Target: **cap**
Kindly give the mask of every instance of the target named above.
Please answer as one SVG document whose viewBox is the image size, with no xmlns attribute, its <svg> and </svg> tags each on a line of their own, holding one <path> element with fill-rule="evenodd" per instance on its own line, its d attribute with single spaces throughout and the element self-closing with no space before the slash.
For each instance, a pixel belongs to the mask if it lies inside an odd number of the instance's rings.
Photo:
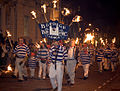
<svg viewBox="0 0 120 91">
<path fill-rule="evenodd" d="M 31 56 L 35 56 L 35 53 L 31 52 Z"/>
</svg>

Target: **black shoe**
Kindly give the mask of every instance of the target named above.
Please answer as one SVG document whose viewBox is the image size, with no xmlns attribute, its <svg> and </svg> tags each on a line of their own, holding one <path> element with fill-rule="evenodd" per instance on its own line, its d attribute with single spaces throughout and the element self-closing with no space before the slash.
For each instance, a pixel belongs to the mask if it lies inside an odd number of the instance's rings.
<svg viewBox="0 0 120 91">
<path fill-rule="evenodd" d="M 23 80 L 18 80 L 18 82 L 23 82 Z"/>
<path fill-rule="evenodd" d="M 88 77 L 84 77 L 83 80 L 89 79 L 88 78 Z"/>
<path fill-rule="evenodd" d="M 70 85 L 70 81 L 67 81 L 67 85 Z"/>
<path fill-rule="evenodd" d="M 75 85 L 72 83 L 70 83 L 70 86 L 73 87 Z"/>
<path fill-rule="evenodd" d="M 57 87 L 53 89 L 53 91 L 57 91 L 58 88 Z"/>
<path fill-rule="evenodd" d="M 14 75 L 12 75 L 12 78 L 18 78 Z"/>
</svg>

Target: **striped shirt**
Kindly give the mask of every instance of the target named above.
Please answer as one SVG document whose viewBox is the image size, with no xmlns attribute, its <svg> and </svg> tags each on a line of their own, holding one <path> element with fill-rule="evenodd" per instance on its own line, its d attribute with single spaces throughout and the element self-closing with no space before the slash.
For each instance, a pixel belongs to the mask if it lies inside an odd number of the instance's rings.
<svg viewBox="0 0 120 91">
<path fill-rule="evenodd" d="M 36 67 L 37 60 L 36 62 L 37 58 L 35 57 L 30 57 L 29 61 L 28 62 L 29 67 L 33 69 L 37 68 Z"/>
<path fill-rule="evenodd" d="M 48 58 L 48 53 L 49 55 L 48 50 L 47 48 L 40 49 L 42 48 L 40 48 L 37 53 L 37 58 L 41 58 L 46 59 Z"/>
<path fill-rule="evenodd" d="M 104 57 L 104 53 L 102 52 L 97 51 L 96 55 L 97 59 L 96 61 L 99 62 L 101 62 L 103 57 Z"/>
<path fill-rule="evenodd" d="M 106 48 L 104 51 L 104 55 L 106 59 L 107 58 L 110 59 L 112 54 L 112 50 L 110 48 Z"/>
<path fill-rule="evenodd" d="M 80 57 L 82 65 L 89 64 L 90 64 L 90 56 L 91 58 L 90 53 L 85 53 L 85 51 L 83 50 L 81 50 L 80 55 Z"/>
<path fill-rule="evenodd" d="M 64 55 L 65 54 L 64 47 L 62 46 L 57 46 L 57 48 L 54 46 L 52 46 L 49 52 L 50 52 L 50 57 L 53 62 L 55 62 L 55 57 L 57 62 L 58 61 L 63 62 L 61 61 L 65 58 Z M 57 57 L 56 59 L 56 55 L 57 53 Z"/>
<path fill-rule="evenodd" d="M 23 58 L 27 55 L 25 54 L 29 55 L 30 53 L 29 47 L 27 45 L 23 44 L 21 45 L 17 45 L 15 49 L 14 48 L 13 53 L 15 53 L 17 57 L 22 58 Z"/>
</svg>

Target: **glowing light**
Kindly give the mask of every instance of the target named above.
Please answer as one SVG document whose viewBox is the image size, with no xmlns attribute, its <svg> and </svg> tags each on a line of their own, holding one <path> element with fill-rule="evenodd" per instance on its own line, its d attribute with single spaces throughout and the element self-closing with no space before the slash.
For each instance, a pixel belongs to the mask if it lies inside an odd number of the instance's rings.
<svg viewBox="0 0 120 91">
<path fill-rule="evenodd" d="M 101 44 L 105 45 L 104 40 L 101 38 L 100 37 Z"/>
<path fill-rule="evenodd" d="M 77 36 L 75 43 L 76 44 L 78 44 L 79 40 L 78 42 L 78 38 Z"/>
<path fill-rule="evenodd" d="M 53 3 L 53 8 L 57 8 L 57 0 L 55 0 L 51 3 Z"/>
<path fill-rule="evenodd" d="M 97 48 L 98 41 L 95 41 L 95 45 Z"/>
<path fill-rule="evenodd" d="M 46 43 L 47 42 L 45 38 L 42 40 Z"/>
<path fill-rule="evenodd" d="M 10 63 L 7 68 L 7 71 L 3 71 L 1 72 L 7 73 L 12 72 L 12 68 Z"/>
<path fill-rule="evenodd" d="M 8 38 L 9 37 L 12 36 L 8 30 L 6 31 L 7 33 Z"/>
<path fill-rule="evenodd" d="M 92 26 L 92 24 L 89 24 L 89 26 Z"/>
<path fill-rule="evenodd" d="M 10 64 L 7 68 L 8 71 L 12 71 L 12 68 Z"/>
<path fill-rule="evenodd" d="M 81 20 L 81 16 L 76 15 L 72 20 L 72 22 L 80 22 Z"/>
<path fill-rule="evenodd" d="M 90 29 L 90 28 L 86 28 L 85 31 L 91 30 Z"/>
<path fill-rule="evenodd" d="M 107 41 L 109 40 L 105 39 L 106 44 L 109 42 Z"/>
<path fill-rule="evenodd" d="M 115 36 L 112 40 L 112 43 L 115 43 L 116 42 L 116 38 Z"/>
<path fill-rule="evenodd" d="M 36 45 L 36 48 L 40 48 L 40 46 L 36 41 L 35 47 Z"/>
<path fill-rule="evenodd" d="M 43 8 L 45 14 L 46 12 L 46 4 L 44 4 L 40 7 Z"/>
<path fill-rule="evenodd" d="M 93 36 L 90 34 L 86 34 L 86 38 L 84 42 L 85 43 L 88 41 L 93 40 L 94 36 Z"/>
<path fill-rule="evenodd" d="M 70 10 L 68 8 L 64 8 L 62 12 L 63 15 L 66 16 L 70 14 Z"/>
<path fill-rule="evenodd" d="M 34 11 L 29 12 L 31 13 L 33 17 L 32 18 L 32 19 L 36 19 L 37 17 L 36 16 L 36 12 Z"/>
</svg>

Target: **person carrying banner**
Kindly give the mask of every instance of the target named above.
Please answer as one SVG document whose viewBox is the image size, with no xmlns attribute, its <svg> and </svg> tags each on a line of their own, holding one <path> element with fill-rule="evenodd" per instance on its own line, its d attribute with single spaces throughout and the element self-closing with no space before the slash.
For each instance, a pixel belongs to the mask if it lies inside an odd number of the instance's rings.
<svg viewBox="0 0 120 91">
<path fill-rule="evenodd" d="M 63 67 L 64 53 L 64 47 L 57 42 L 59 41 L 55 41 L 53 46 L 51 47 L 49 53 L 50 51 L 50 57 L 51 63 L 50 64 L 49 75 L 53 90 L 54 91 L 59 90 L 57 91 L 62 91 L 62 87 L 63 75 L 63 71 L 64 65 Z"/>
</svg>

